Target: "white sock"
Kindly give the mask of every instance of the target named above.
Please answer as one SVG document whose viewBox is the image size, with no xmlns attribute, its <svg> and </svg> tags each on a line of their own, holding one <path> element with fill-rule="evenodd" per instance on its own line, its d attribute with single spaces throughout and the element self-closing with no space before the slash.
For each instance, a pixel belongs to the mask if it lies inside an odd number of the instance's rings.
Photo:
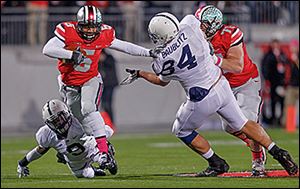
<svg viewBox="0 0 300 189">
<path fill-rule="evenodd" d="M 273 141 L 268 147 L 269 148 L 267 148 L 269 152 L 273 147 L 274 145 L 275 147 L 275 143 Z"/>
<path fill-rule="evenodd" d="M 211 156 L 215 153 L 214 152 L 211 148 L 208 150 L 209 151 L 203 154 L 202 153 L 202 157 L 206 158 L 204 159 L 209 159 L 211 157 L 213 157 Z"/>
</svg>

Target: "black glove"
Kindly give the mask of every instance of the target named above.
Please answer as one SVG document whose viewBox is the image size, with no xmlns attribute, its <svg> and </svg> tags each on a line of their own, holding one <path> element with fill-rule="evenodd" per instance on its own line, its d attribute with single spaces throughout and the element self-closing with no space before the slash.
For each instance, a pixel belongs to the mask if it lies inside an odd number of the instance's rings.
<svg viewBox="0 0 300 189">
<path fill-rule="evenodd" d="M 67 163 L 63 155 L 64 154 L 62 154 L 58 152 L 56 155 L 57 159 L 57 162 L 60 163 L 66 164 Z"/>
<path fill-rule="evenodd" d="M 130 74 L 130 75 L 123 80 L 120 84 L 121 85 L 127 85 L 138 79 L 140 77 L 139 74 L 140 70 L 136 70 L 128 69 L 128 68 L 124 70 Z"/>
<path fill-rule="evenodd" d="M 74 51 L 73 52 L 71 59 L 73 62 L 73 64 L 78 65 L 82 63 L 85 57 L 80 50 L 80 47 L 79 47 Z"/>
<path fill-rule="evenodd" d="M 129 73 L 133 76 L 138 78 L 139 76 L 139 72 L 140 70 L 129 69 L 127 68 L 124 70 Z"/>
</svg>

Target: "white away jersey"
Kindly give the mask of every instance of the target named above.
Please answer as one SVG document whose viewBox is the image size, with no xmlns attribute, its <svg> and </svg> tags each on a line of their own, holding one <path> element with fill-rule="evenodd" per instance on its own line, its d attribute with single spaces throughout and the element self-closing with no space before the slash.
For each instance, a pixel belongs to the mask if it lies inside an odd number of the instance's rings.
<svg viewBox="0 0 300 189">
<path fill-rule="evenodd" d="M 179 25 L 180 29 L 178 34 L 164 49 L 158 58 L 153 61 L 152 67 L 155 73 L 159 76 L 161 80 L 166 82 L 172 80 L 178 80 L 186 92 L 188 99 L 189 97 L 189 89 L 193 87 L 200 87 L 206 89 L 208 89 L 217 81 L 221 74 L 221 69 L 214 64 L 213 56 L 213 51 L 205 38 L 200 28 L 200 23 L 195 16 L 191 15 L 186 15 L 182 20 Z"/>
<path fill-rule="evenodd" d="M 86 161 L 87 162 L 91 161 L 92 160 L 88 157 L 92 154 L 95 155 L 99 152 L 97 146 L 93 149 L 89 148 L 87 149 L 82 145 L 86 142 L 82 140 L 79 139 L 81 138 L 85 136 L 86 136 L 79 122 L 76 118 L 72 118 L 72 124 L 70 128 L 69 129 L 68 134 L 66 139 L 58 139 L 56 134 L 46 125 L 40 128 L 36 134 L 36 139 L 39 145 L 45 148 L 53 148 L 64 155 L 66 159 L 66 160 L 71 167 L 77 167 L 80 165 L 84 165 Z"/>
</svg>

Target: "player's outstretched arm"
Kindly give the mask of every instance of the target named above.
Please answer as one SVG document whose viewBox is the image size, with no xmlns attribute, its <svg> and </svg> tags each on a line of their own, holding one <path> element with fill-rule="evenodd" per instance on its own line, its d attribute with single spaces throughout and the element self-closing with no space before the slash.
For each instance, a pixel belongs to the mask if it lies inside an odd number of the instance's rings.
<svg viewBox="0 0 300 189">
<path fill-rule="evenodd" d="M 140 78 L 142 78 L 153 84 L 163 86 L 165 86 L 169 84 L 169 82 L 165 82 L 160 80 L 160 79 L 157 75 L 153 73 L 140 70 L 128 69 L 126 69 L 126 73 L 127 72 L 131 74 L 121 82 L 121 85 L 126 85 L 131 83 L 137 79 Z"/>
<path fill-rule="evenodd" d="M 72 57 L 73 51 L 65 49 L 65 43 L 55 36 L 56 37 L 51 38 L 44 46 L 42 52 L 43 54 L 52 58 L 69 59 L 73 58 Z"/>
<path fill-rule="evenodd" d="M 29 168 L 27 167 L 29 163 L 40 158 L 41 157 L 50 149 L 48 148 L 44 148 L 40 146 L 37 146 L 26 154 L 23 159 L 19 160 L 18 162 L 17 169 L 18 177 L 20 178 L 25 177 L 29 175 Z"/>
<path fill-rule="evenodd" d="M 115 38 L 112 42 L 111 46 L 109 48 L 117 50 L 131 55 L 138 56 L 143 56 L 157 58 L 159 53 L 156 49 L 148 49 L 132 43 L 120 40 L 120 39 Z"/>
</svg>

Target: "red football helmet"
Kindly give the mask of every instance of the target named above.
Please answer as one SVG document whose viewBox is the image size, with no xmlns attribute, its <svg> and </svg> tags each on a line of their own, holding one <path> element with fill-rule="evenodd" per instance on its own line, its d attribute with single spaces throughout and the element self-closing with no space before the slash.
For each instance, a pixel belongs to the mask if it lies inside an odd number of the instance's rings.
<svg viewBox="0 0 300 189">
<path fill-rule="evenodd" d="M 76 26 L 77 31 L 82 38 L 88 41 L 91 41 L 95 39 L 100 34 L 102 22 L 102 17 L 101 13 L 99 9 L 93 6 L 82 6 L 77 13 L 77 23 L 78 21 L 77 28 Z"/>
</svg>

